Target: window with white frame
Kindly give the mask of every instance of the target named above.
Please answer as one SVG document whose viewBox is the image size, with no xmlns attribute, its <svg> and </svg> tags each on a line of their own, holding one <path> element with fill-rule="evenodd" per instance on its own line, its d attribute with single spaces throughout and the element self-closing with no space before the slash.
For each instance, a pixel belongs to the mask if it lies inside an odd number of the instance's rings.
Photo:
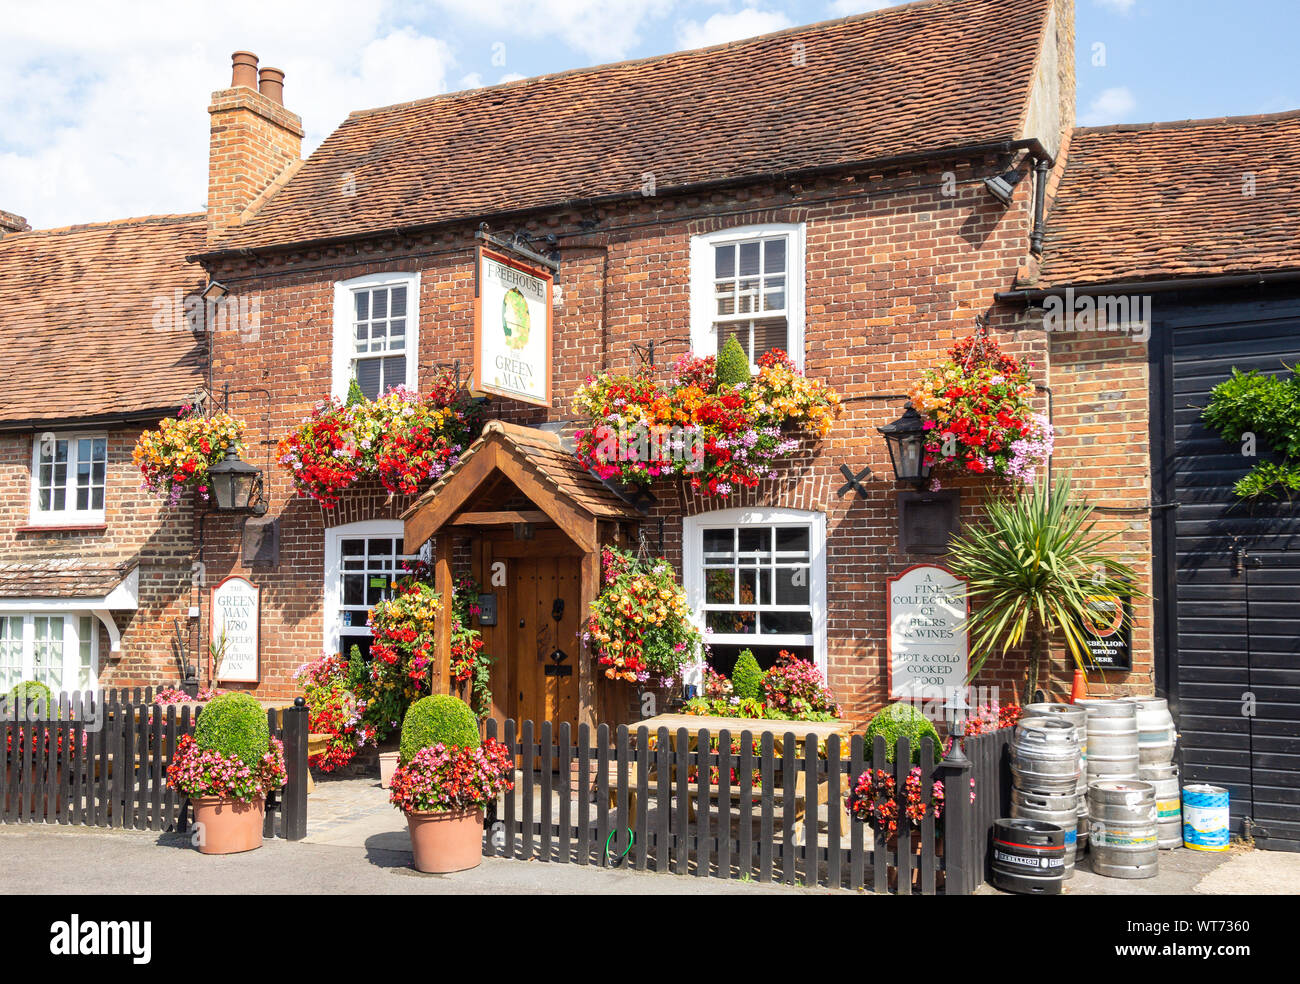
<svg viewBox="0 0 1300 984">
<path fill-rule="evenodd" d="M 31 503 L 31 520 L 35 523 L 63 524 L 72 523 L 103 523 L 105 514 L 107 459 L 107 437 L 102 433 L 83 434 L 41 434 L 33 440 Z"/>
<path fill-rule="evenodd" d="M 350 524 L 327 531 L 327 560 L 325 594 L 325 650 L 349 656 L 354 645 L 365 659 L 369 658 L 372 634 L 369 624 L 369 612 L 375 605 L 394 596 L 393 583 L 404 574 L 404 564 L 416 558 L 403 552 L 404 527 L 401 521 L 376 520 Z"/>
<path fill-rule="evenodd" d="M 685 521 L 684 586 L 712 652 L 711 661 L 721 672 L 729 672 L 741 649 L 751 648 L 764 668 L 773 664 L 782 649 L 813 661 L 825 671 L 826 628 L 825 615 L 825 515 L 801 510 L 753 510 L 726 510 L 690 517 Z"/>
<path fill-rule="evenodd" d="M 34 612 L 0 615 L 0 691 L 7 691 L 22 681 L 34 681 L 46 684 L 56 693 L 93 690 L 97 687 L 98 619 L 88 612 L 63 611 L 59 612 Z"/>
<path fill-rule="evenodd" d="M 335 288 L 333 375 L 332 393 L 340 399 L 346 397 L 351 379 L 356 379 L 364 397 L 374 400 L 399 384 L 417 389 L 418 336 L 417 323 L 419 284 L 419 273 L 372 275 L 338 283 Z"/>
<path fill-rule="evenodd" d="M 783 349 L 800 368 L 804 360 L 804 228 L 801 223 L 736 228 L 693 237 L 691 248 L 691 307 L 692 347 L 698 355 L 715 354 L 730 337 L 737 338 L 755 367 L 759 357 L 773 348 Z"/>
</svg>

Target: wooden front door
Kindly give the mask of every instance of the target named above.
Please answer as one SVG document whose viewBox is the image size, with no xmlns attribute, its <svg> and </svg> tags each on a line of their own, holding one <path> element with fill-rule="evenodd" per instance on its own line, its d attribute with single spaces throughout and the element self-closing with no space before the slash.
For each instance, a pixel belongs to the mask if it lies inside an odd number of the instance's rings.
<svg viewBox="0 0 1300 984">
<path fill-rule="evenodd" d="M 510 677 L 518 720 L 549 721 L 556 727 L 566 720 L 576 729 L 579 709 L 579 641 L 581 572 L 580 558 L 573 556 L 515 558 L 510 561 Z M 558 651 L 566 656 L 561 662 L 552 657 Z M 548 671 L 547 666 L 565 669 Z"/>
</svg>

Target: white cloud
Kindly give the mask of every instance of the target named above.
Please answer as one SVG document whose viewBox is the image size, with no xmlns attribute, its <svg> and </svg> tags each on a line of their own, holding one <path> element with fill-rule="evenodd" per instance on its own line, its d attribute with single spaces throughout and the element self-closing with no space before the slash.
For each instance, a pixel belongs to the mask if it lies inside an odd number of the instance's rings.
<svg viewBox="0 0 1300 984">
<path fill-rule="evenodd" d="M 1136 99 L 1127 87 L 1115 87 L 1105 89 L 1094 98 L 1080 118 L 1080 124 L 1087 126 L 1104 125 L 1121 122 L 1131 122 L 1131 116 L 1137 105 Z"/>
<path fill-rule="evenodd" d="M 1126 14 L 1132 10 L 1136 3 L 1136 0 L 1093 0 L 1096 4 L 1122 14 Z"/>
<path fill-rule="evenodd" d="M 848 16 L 861 13 L 878 10 L 908 2 L 908 0 L 834 0 L 830 4 L 830 10 L 834 16 Z"/>
<path fill-rule="evenodd" d="M 74 0 L 58 5 L 24 5 L 6 12 L 6 57 L 0 71 L 0 208 L 24 214 L 37 228 L 135 215 L 202 210 L 207 191 L 208 101 L 211 92 L 230 84 L 230 51 L 247 48 L 286 72 L 285 97 L 288 108 L 304 117 L 306 154 L 352 110 L 420 98 L 445 91 L 454 54 L 444 41 L 409 28 L 388 29 L 380 7 L 343 0 L 229 0 L 215 19 L 208 8 L 151 0 L 134 5 L 129 17 L 97 0 Z"/>
<path fill-rule="evenodd" d="M 536 40 L 557 38 L 570 47 L 592 58 L 604 61 L 623 59 L 642 41 L 642 32 L 648 22 L 665 16 L 674 7 L 674 0 L 473 0 L 433 0 L 433 4 L 456 22 Z M 502 39 L 497 41 L 508 62 L 511 47 Z"/>
<path fill-rule="evenodd" d="M 791 26 L 792 22 L 782 13 L 761 11 L 750 7 L 733 13 L 716 13 L 703 22 L 691 20 L 679 22 L 676 29 L 676 36 L 679 47 L 685 49 L 700 48 L 775 32 Z"/>
</svg>

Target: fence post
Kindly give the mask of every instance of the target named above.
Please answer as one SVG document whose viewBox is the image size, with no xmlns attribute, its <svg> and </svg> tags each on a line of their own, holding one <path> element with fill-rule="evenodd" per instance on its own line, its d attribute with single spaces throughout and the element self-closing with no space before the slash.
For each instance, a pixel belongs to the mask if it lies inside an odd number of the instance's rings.
<svg viewBox="0 0 1300 984">
<path fill-rule="evenodd" d="M 974 869 L 973 852 L 975 831 L 971 830 L 975 820 L 970 799 L 969 776 L 971 764 L 962 751 L 963 725 L 959 723 L 954 727 L 952 747 L 939 767 L 943 771 L 945 814 L 944 818 L 945 890 L 947 894 L 970 895 L 978 883 Z"/>
<path fill-rule="evenodd" d="M 301 840 L 306 837 L 308 757 L 308 715 L 305 699 L 301 696 L 295 698 L 293 707 L 282 711 L 282 730 L 288 780 L 282 795 L 282 832 L 285 839 L 291 841 Z"/>
</svg>

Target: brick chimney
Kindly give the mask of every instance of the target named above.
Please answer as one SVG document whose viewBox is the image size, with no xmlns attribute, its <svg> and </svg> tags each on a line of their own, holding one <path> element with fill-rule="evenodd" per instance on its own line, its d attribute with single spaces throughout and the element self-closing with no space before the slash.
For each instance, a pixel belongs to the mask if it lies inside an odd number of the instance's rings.
<svg viewBox="0 0 1300 984">
<path fill-rule="evenodd" d="M 31 227 L 24 217 L 0 209 L 0 239 L 8 235 L 30 231 Z"/>
<path fill-rule="evenodd" d="M 292 165 L 300 160 L 303 131 L 300 117 L 283 106 L 283 71 L 269 67 L 258 70 L 258 56 L 239 50 L 232 55 L 232 87 L 214 92 L 210 108 L 210 149 L 207 236 L 209 244 L 220 239 L 229 227 L 240 222 L 247 209 Z"/>
</svg>

